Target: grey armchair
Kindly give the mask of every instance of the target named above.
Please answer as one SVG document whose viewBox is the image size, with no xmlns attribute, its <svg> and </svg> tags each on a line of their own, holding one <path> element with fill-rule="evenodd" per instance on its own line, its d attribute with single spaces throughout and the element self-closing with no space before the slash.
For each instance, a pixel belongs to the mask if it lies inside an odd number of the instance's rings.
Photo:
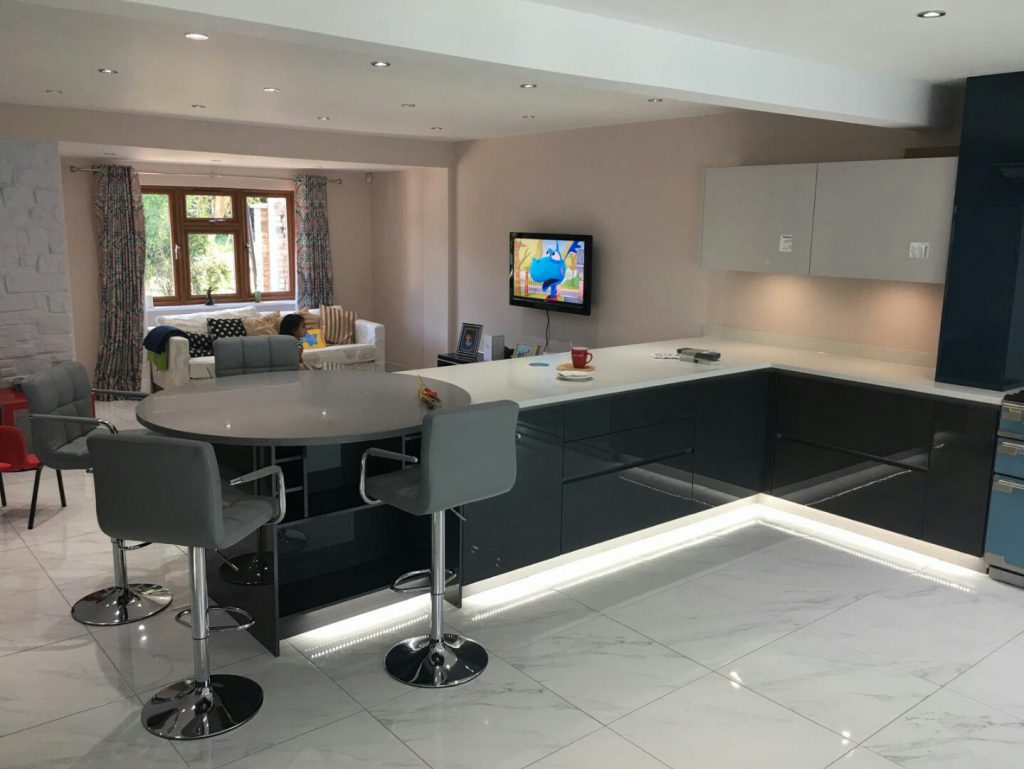
<svg viewBox="0 0 1024 769">
<path fill-rule="evenodd" d="M 301 348 L 297 340 L 290 336 L 254 336 L 252 337 L 235 337 L 219 339 L 214 342 L 215 370 L 215 377 L 224 377 L 236 375 L 298 370 L 301 359 Z"/>
</svg>

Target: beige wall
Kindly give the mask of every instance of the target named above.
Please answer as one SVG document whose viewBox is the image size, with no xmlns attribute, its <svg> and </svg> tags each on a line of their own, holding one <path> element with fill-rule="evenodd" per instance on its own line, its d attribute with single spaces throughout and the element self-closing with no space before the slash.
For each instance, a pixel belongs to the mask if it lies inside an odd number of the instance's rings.
<svg viewBox="0 0 1024 769">
<path fill-rule="evenodd" d="M 64 160 L 62 172 L 73 324 L 77 357 L 92 374 L 99 343 L 99 281 L 100 267 L 93 220 L 93 181 L 91 173 L 70 173 L 70 165 L 90 165 L 93 161 L 86 159 Z M 335 302 L 357 311 L 361 318 L 374 319 L 373 308 L 370 214 L 370 191 L 362 173 L 330 172 L 330 178 L 342 178 L 342 185 L 328 184 L 328 215 L 331 228 L 332 264 L 335 276 Z M 142 174 L 142 185 L 179 186 L 216 186 L 224 188 L 250 188 L 270 190 L 294 190 L 294 171 L 223 168 L 225 174 L 254 174 L 259 177 L 279 177 L 279 179 L 223 176 L 214 180 L 202 175 L 176 175 L 194 170 L 190 167 L 139 163 L 136 168 L 141 171 L 160 171 L 166 174 Z"/>
<path fill-rule="evenodd" d="M 699 220 L 703 169 L 709 166 L 850 160 L 901 157 L 906 147 L 956 144 L 955 133 L 932 135 L 749 112 L 736 112 L 706 117 L 465 143 L 456 147 L 456 320 L 483 323 L 487 333 L 505 333 L 507 342 L 543 340 L 545 317 L 543 312 L 507 306 L 507 235 L 512 230 L 591 233 L 595 240 L 595 293 L 593 315 L 587 318 L 552 313 L 552 350 L 571 343 L 599 346 L 700 334 L 705 324 L 934 352 L 943 288 L 868 281 L 787 277 L 708 271 L 699 269 Z"/>
<path fill-rule="evenodd" d="M 373 300 L 377 319 L 386 325 L 388 367 L 406 369 L 434 365 L 437 353 L 448 350 L 448 331 L 450 279 L 448 173 L 439 169 L 417 169 L 405 171 L 375 174 L 372 186 L 372 207 Z"/>
</svg>

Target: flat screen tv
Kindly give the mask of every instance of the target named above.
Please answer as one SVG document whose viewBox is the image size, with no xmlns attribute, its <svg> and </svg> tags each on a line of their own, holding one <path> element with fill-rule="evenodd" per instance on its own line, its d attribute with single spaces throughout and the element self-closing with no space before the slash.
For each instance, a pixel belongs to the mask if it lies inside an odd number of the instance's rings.
<svg viewBox="0 0 1024 769">
<path fill-rule="evenodd" d="M 511 232 L 509 239 L 509 300 L 511 305 L 586 315 L 590 315 L 593 286 L 592 277 L 593 243 L 592 236 L 542 233 Z"/>
</svg>

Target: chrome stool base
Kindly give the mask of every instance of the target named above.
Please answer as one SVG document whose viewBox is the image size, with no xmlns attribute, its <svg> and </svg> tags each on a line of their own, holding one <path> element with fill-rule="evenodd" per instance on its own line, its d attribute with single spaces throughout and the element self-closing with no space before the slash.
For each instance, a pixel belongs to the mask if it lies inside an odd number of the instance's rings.
<svg viewBox="0 0 1024 769">
<path fill-rule="evenodd" d="M 123 588 L 110 587 L 99 590 L 77 601 L 72 608 L 72 617 L 81 624 L 93 626 L 116 626 L 131 623 L 153 616 L 168 607 L 172 600 L 172 593 L 160 585 L 145 583 L 132 583 Z"/>
<path fill-rule="evenodd" d="M 220 567 L 218 571 L 220 579 L 230 584 L 248 586 L 269 585 L 273 583 L 273 569 L 270 561 L 258 553 L 247 553 L 231 559 Z"/>
<path fill-rule="evenodd" d="M 190 740 L 207 738 L 235 729 L 253 718 L 262 706 L 263 698 L 262 688 L 255 681 L 236 675 L 217 674 L 210 677 L 208 690 L 199 688 L 193 678 L 174 683 L 158 692 L 145 705 L 142 712 L 142 724 L 148 731 L 162 738 L 178 740 Z"/>
<path fill-rule="evenodd" d="M 428 636 L 421 636 L 408 639 L 394 646 L 386 655 L 385 668 L 392 677 L 401 682 L 414 686 L 426 688 L 442 688 L 456 686 L 467 682 L 479 676 L 487 666 L 488 660 L 487 652 L 479 643 L 455 634 L 445 633 L 442 642 L 432 642 Z"/>
</svg>

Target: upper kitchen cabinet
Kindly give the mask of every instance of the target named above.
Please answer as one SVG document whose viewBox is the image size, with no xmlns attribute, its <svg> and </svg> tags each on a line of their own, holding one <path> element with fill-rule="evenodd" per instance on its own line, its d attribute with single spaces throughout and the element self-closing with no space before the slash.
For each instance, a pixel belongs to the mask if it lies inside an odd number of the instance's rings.
<svg viewBox="0 0 1024 769">
<path fill-rule="evenodd" d="M 810 275 L 942 284 L 945 279 L 958 159 L 951 157 L 818 164 L 814 209 L 810 266 Z"/>
<path fill-rule="evenodd" d="M 703 268 L 808 275 L 811 255 L 811 233 L 814 210 L 816 163 L 787 165 L 714 168 L 706 169 L 703 202 L 701 260 Z"/>
</svg>

